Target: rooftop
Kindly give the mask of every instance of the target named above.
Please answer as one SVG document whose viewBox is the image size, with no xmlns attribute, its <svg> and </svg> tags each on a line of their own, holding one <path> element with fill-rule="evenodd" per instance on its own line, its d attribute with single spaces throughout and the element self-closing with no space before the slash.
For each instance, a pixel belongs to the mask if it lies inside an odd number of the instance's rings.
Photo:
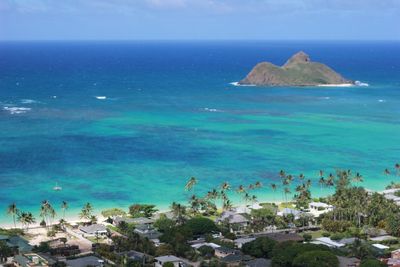
<svg viewBox="0 0 400 267">
<path fill-rule="evenodd" d="M 163 263 L 168 262 L 180 262 L 183 260 L 173 255 L 167 255 L 165 256 L 156 257 L 155 260 L 156 260 Z"/>
<path fill-rule="evenodd" d="M 91 224 L 93 225 L 84 226 L 80 227 L 80 230 L 88 234 L 94 234 L 104 232 L 108 231 L 107 230 L 106 226 L 101 224 Z"/>
</svg>

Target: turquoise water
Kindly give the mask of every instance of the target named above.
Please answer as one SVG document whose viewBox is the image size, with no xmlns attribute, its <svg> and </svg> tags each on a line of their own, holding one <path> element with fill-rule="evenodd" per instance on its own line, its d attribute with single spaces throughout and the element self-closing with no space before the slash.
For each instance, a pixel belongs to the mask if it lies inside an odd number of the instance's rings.
<svg viewBox="0 0 400 267">
<path fill-rule="evenodd" d="M 1 210 L 14 201 L 22 209 L 37 213 L 41 200 L 48 199 L 57 208 L 63 199 L 70 203 L 69 215 L 74 216 L 83 203 L 90 202 L 99 210 L 105 207 L 126 207 L 132 203 L 154 203 L 166 208 L 172 201 L 185 201 L 189 194 L 182 189 L 190 175 L 199 178 L 195 193 L 204 193 L 227 180 L 234 186 L 251 184 L 258 180 L 266 185 L 279 182 L 278 172 L 281 168 L 292 174 L 304 173 L 315 181 L 313 196 L 329 194 L 329 189 L 321 189 L 317 183 L 319 169 L 332 173 L 337 168 L 354 169 L 365 177 L 364 187 L 381 191 L 390 181 L 398 181 L 400 177 L 383 175 L 383 170 L 400 161 L 400 42 L 366 42 L 362 43 L 340 42 L 229 42 L 40 42 L 26 43 L 0 43 L 0 198 Z M 241 80 L 256 62 L 266 60 L 281 64 L 297 50 L 304 50 L 315 60 L 328 64 L 347 78 L 369 83 L 370 87 L 332 88 L 273 88 L 235 87 L 229 83 Z M 275 194 L 267 187 L 254 192 L 262 199 L 282 200 L 282 193 L 278 190 Z M 58 192 L 52 190 L 56 183 L 64 188 Z M 9 220 L 2 211 L 0 221 Z M 107 96 L 98 100 L 96 96 Z"/>
</svg>

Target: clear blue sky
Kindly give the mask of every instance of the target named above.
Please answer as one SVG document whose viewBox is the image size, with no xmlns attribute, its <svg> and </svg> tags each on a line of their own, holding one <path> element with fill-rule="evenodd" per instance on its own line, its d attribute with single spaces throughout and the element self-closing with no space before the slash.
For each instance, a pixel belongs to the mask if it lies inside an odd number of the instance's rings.
<svg viewBox="0 0 400 267">
<path fill-rule="evenodd" d="M 376 40 L 400 40 L 400 0 L 0 0 L 0 40 L 116 40 L 127 39 L 131 40 L 152 39 L 267 39 L 299 39 L 303 40 L 312 39 L 323 40 L 327 39 Z"/>
</svg>

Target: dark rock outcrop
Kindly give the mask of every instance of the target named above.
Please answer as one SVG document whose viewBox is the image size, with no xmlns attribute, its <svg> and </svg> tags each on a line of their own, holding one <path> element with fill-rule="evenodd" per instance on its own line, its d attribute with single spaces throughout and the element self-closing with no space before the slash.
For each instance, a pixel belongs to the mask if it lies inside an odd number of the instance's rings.
<svg viewBox="0 0 400 267">
<path fill-rule="evenodd" d="M 349 83 L 353 84 L 354 82 L 346 79 L 326 65 L 316 62 L 312 62 L 309 56 L 305 53 L 301 51 L 292 56 L 284 65 L 280 67 L 268 62 L 264 62 L 257 64 L 245 78 L 239 82 L 239 84 L 246 85 L 271 86 L 314 86 L 330 84 L 344 84 Z"/>
</svg>

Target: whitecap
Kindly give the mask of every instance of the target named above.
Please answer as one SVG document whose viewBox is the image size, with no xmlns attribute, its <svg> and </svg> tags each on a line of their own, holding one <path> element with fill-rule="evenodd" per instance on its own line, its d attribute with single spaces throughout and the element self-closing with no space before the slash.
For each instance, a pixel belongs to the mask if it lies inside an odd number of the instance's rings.
<svg viewBox="0 0 400 267">
<path fill-rule="evenodd" d="M 40 102 L 35 100 L 29 99 L 22 99 L 20 102 L 23 104 L 29 104 L 40 103 Z"/>
<path fill-rule="evenodd" d="M 3 107 L 3 110 L 7 111 L 11 114 L 13 115 L 14 114 L 21 114 L 26 113 L 26 112 L 31 110 L 31 108 L 21 107 L 12 107 L 7 106 Z"/>
<path fill-rule="evenodd" d="M 369 85 L 370 84 L 359 81 L 355 81 L 355 85 L 358 86 L 364 87 L 368 87 Z"/>
<path fill-rule="evenodd" d="M 105 96 L 95 96 L 95 98 L 99 100 L 104 100 L 108 98 Z"/>
<path fill-rule="evenodd" d="M 386 102 L 386 100 L 380 99 L 379 98 L 378 102 L 382 103 Z"/>
<path fill-rule="evenodd" d="M 204 111 L 213 112 L 222 112 L 222 110 L 220 110 L 213 108 L 207 108 L 207 107 L 203 109 Z"/>
</svg>

